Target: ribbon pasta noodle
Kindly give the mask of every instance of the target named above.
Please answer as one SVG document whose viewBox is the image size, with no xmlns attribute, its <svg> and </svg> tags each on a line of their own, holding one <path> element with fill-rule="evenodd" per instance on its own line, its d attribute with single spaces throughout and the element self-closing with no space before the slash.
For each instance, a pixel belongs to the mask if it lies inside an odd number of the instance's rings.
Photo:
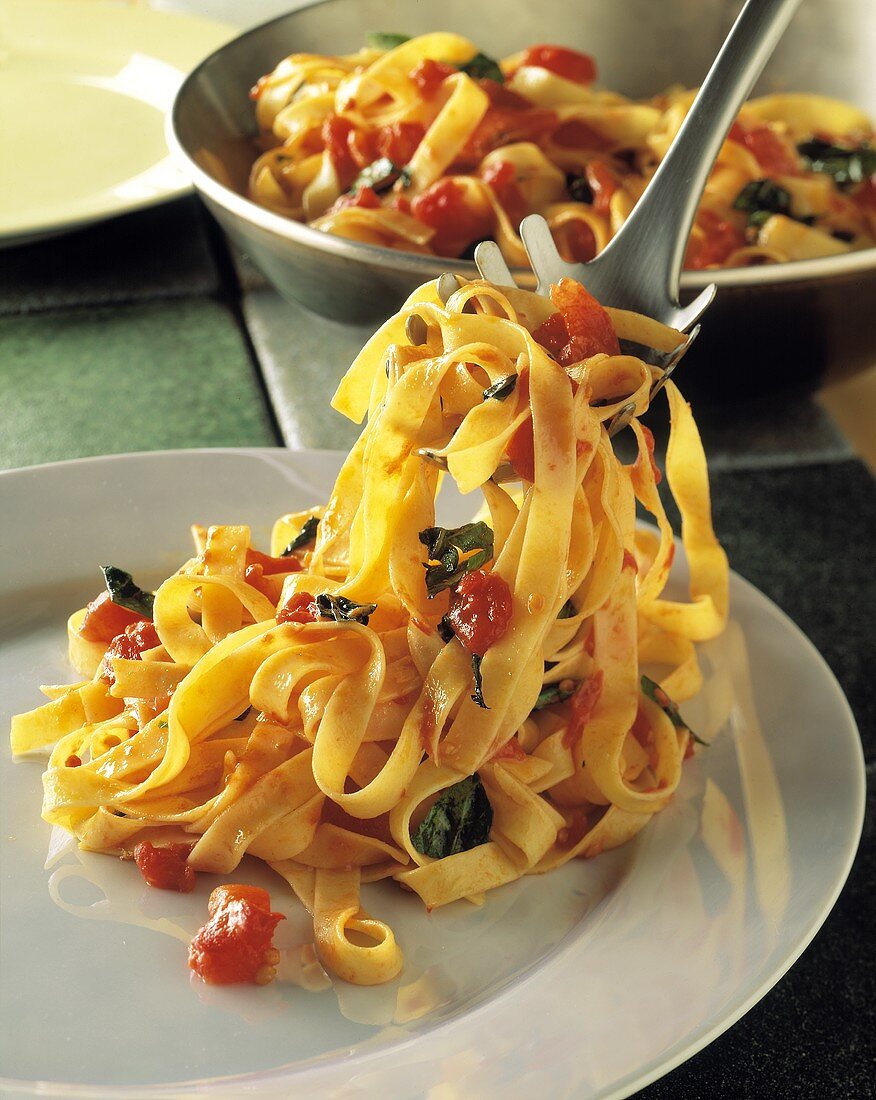
<svg viewBox="0 0 876 1100">
<path fill-rule="evenodd" d="M 657 487 L 652 438 L 641 420 L 662 370 L 631 352 L 654 349 L 654 360 L 680 352 L 684 336 L 644 317 L 600 307 L 578 284 L 561 283 L 548 299 L 475 280 L 442 301 L 435 283 L 424 284 L 369 341 L 339 385 L 333 405 L 365 426 L 324 505 L 277 520 L 269 556 L 254 549 L 246 526 L 194 527 L 196 554 L 158 587 L 151 611 L 124 611 L 132 621 L 111 642 L 89 639 L 88 621 L 101 610 L 101 599 L 70 617 L 68 634 L 79 683 L 45 689 L 50 701 L 12 721 L 13 752 L 52 749 L 44 778 L 43 818 L 73 833 L 85 849 L 127 855 L 144 839 L 160 846 L 188 840 L 187 868 L 229 877 L 247 853 L 274 868 L 312 916 L 316 949 L 328 970 L 358 985 L 385 982 L 400 972 L 404 958 L 390 926 L 362 908 L 361 884 L 391 878 L 434 908 L 464 898 L 476 901 L 499 886 L 626 843 L 673 798 L 692 737 L 672 704 L 695 695 L 701 681 L 694 643 L 718 635 L 728 619 L 728 566 L 711 527 L 705 457 L 690 409 L 671 380 L 664 385 L 672 423 L 665 475 L 682 516 L 682 537 L 690 570 L 690 601 L 664 598 L 675 543 Z M 436 526 L 436 499 L 444 476 L 481 500 L 481 517 L 456 530 Z M 635 405 L 636 462 L 625 466 L 614 453 L 606 425 L 627 402 Z M 652 513 L 657 531 L 636 529 L 636 502 Z M 645 663 L 663 668 L 662 686 L 641 674 Z"/>
<path fill-rule="evenodd" d="M 524 215 L 538 212 L 547 219 L 560 251 L 568 261 L 586 261 L 602 250 L 627 218 L 670 145 L 695 95 L 677 86 L 643 103 L 594 86 L 596 66 L 588 55 L 556 46 L 535 46 L 496 63 L 459 34 L 431 33 L 412 38 L 377 33 L 359 53 L 336 58 L 293 53 L 253 88 L 261 152 L 250 170 L 248 197 L 274 211 L 340 237 L 410 252 L 465 258 L 482 238 L 496 239 L 509 264 L 528 264 L 517 229 Z M 841 101 L 817 95 L 783 94 L 756 98 L 744 106 L 723 147 L 705 189 L 684 264 L 690 268 L 736 267 L 841 254 L 876 244 L 876 149 L 872 148 L 873 126 L 866 114 Z"/>
</svg>

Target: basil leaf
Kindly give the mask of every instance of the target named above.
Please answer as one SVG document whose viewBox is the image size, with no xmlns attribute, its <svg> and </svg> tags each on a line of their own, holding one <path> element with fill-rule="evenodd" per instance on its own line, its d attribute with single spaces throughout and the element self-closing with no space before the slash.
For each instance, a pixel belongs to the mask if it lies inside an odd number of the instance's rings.
<svg viewBox="0 0 876 1100">
<path fill-rule="evenodd" d="M 559 683 L 544 686 L 539 694 L 533 707 L 533 711 L 538 710 L 552 704 L 561 702 L 571 697 L 575 692 L 579 686 L 576 682 L 571 689 L 567 690 L 561 688 Z"/>
<path fill-rule="evenodd" d="M 440 859 L 469 850 L 488 842 L 493 818 L 493 810 L 478 774 L 475 773 L 442 792 L 412 837 L 413 846 L 422 854 L 435 859 Z"/>
<path fill-rule="evenodd" d="M 470 697 L 477 705 L 483 709 L 490 709 L 485 702 L 483 695 L 483 687 L 481 671 L 481 667 L 482 655 L 472 654 L 472 665 L 474 681 L 474 692 Z"/>
<path fill-rule="evenodd" d="M 357 622 L 364 626 L 367 626 L 370 616 L 378 608 L 376 603 L 361 605 L 342 596 L 334 596 L 324 592 L 316 597 L 316 604 L 323 619 L 339 622 Z"/>
<path fill-rule="evenodd" d="M 106 587 L 112 602 L 149 619 L 153 618 L 154 595 L 140 588 L 134 581 L 130 574 L 114 566 L 102 566 Z"/>
<path fill-rule="evenodd" d="M 439 621 L 437 627 L 438 634 L 445 643 L 449 643 L 455 636 L 455 632 L 447 615 L 444 615 Z"/>
<path fill-rule="evenodd" d="M 566 186 L 570 196 L 573 201 L 589 204 L 593 204 L 594 198 L 592 189 L 585 176 L 579 176 L 571 174 L 567 175 Z"/>
<path fill-rule="evenodd" d="M 517 373 L 513 373 L 505 377 L 499 379 L 483 391 L 483 400 L 493 399 L 503 401 L 507 399 L 515 389 L 518 377 Z"/>
<path fill-rule="evenodd" d="M 696 743 L 706 746 L 710 744 L 698 736 L 687 724 L 681 716 L 677 705 L 670 698 L 660 685 L 643 674 L 641 680 L 641 689 L 643 694 L 654 702 L 667 714 L 674 726 L 688 730 L 689 734 Z"/>
<path fill-rule="evenodd" d="M 504 75 L 499 65 L 494 59 L 479 51 L 469 61 L 457 66 L 461 72 L 465 73 L 474 79 L 491 79 L 500 84 L 504 83 Z"/>
<path fill-rule="evenodd" d="M 843 147 L 817 139 L 814 139 L 797 145 L 798 152 L 806 159 L 811 170 L 832 176 L 838 187 L 845 188 L 864 181 L 876 171 L 876 150 L 867 143 L 856 148 Z"/>
<path fill-rule="evenodd" d="M 419 541 L 428 548 L 429 560 L 425 566 L 426 572 L 425 579 L 428 597 L 432 599 L 438 592 L 456 585 L 467 572 L 480 568 L 493 557 L 493 531 L 483 522 L 466 524 L 456 529 L 433 527 L 419 532 Z M 461 563 L 461 554 L 478 551 Z"/>
<path fill-rule="evenodd" d="M 350 188 L 350 193 L 355 194 L 361 187 L 368 187 L 378 193 L 388 190 L 397 180 L 401 179 L 404 187 L 410 186 L 411 180 L 410 172 L 406 168 L 395 165 L 393 161 L 385 156 L 373 162 L 361 171 L 354 181 Z"/>
<path fill-rule="evenodd" d="M 566 601 L 560 610 L 557 616 L 557 620 L 571 618 L 577 615 L 577 610 L 571 600 Z"/>
<path fill-rule="evenodd" d="M 410 40 L 409 36 L 392 32 L 388 32 L 373 31 L 367 33 L 366 38 L 367 44 L 374 48 L 389 51 L 401 45 Z"/>
<path fill-rule="evenodd" d="M 281 552 L 280 556 L 284 557 L 292 555 L 295 551 L 304 547 L 314 542 L 316 537 L 316 533 L 320 520 L 316 517 L 310 517 L 305 522 L 299 534 Z"/>
<path fill-rule="evenodd" d="M 759 226 L 772 214 L 783 214 L 790 217 L 791 199 L 789 192 L 769 179 L 760 179 L 747 183 L 737 196 L 733 204 L 735 209 L 748 213 L 750 226 Z"/>
</svg>

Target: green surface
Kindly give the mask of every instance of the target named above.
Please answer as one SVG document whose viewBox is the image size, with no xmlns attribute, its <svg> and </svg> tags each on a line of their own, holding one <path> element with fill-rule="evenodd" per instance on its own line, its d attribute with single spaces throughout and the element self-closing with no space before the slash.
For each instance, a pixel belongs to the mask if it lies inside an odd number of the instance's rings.
<svg viewBox="0 0 876 1100">
<path fill-rule="evenodd" d="M 6 468 L 91 455 L 182 447 L 275 445 L 277 441 L 265 400 L 234 319 L 225 308 L 211 300 L 195 299 L 112 308 L 0 319 L 0 467 Z"/>
</svg>

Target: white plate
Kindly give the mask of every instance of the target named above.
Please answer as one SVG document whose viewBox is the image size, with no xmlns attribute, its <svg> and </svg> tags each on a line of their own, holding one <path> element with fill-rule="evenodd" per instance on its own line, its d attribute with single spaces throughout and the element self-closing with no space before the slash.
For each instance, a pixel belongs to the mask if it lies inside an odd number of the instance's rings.
<svg viewBox="0 0 876 1100">
<path fill-rule="evenodd" d="M 149 890 L 129 864 L 66 846 L 39 820 L 41 762 L 1 760 L 2 982 L 0 1065 L 7 1091 L 70 1096 L 240 1095 L 245 1085 L 266 1097 L 418 1096 L 441 1084 L 440 1097 L 623 1096 L 661 1075 L 711 1041 L 765 994 L 805 948 L 835 901 L 853 859 L 863 816 L 863 762 L 854 721 L 836 681 L 812 645 L 771 602 L 735 574 L 731 583 L 733 621 L 723 639 L 702 648 L 708 683 L 687 718 L 714 743 L 689 762 L 678 798 L 630 846 L 493 892 L 480 910 L 461 902 L 428 915 L 416 899 L 387 882 L 367 888 L 366 907 L 394 925 L 407 961 L 400 979 L 389 986 L 363 990 L 343 984 L 314 993 L 280 981 L 268 987 L 205 988 L 186 969 L 186 940 L 204 919 L 211 877 L 202 874 L 193 896 Z M 0 474 L 0 513 L 4 518 L 0 591 L 0 686 L 5 730 L 10 713 L 39 704 L 36 684 L 73 679 L 65 661 L 64 618 L 99 588 L 98 565 L 113 562 L 156 584 L 188 554 L 188 523 L 248 522 L 264 546 L 275 514 L 325 499 L 341 458 L 324 452 L 224 451 L 154 453 L 81 460 Z M 267 871 L 243 864 L 241 878 L 271 886 L 275 907 L 287 912 L 281 943 L 290 969 L 308 929 L 296 902 Z M 447 504 L 444 521 L 464 519 L 468 505 L 458 497 Z"/>
<path fill-rule="evenodd" d="M 11 245 L 73 229 L 93 221 L 139 209 L 186 193 L 191 187 L 171 161 L 164 137 L 164 119 L 182 79 L 204 57 L 238 33 L 234 28 L 199 18 L 98 0 L 0 0 L 0 104 L 0 149 L 0 246 Z"/>
</svg>

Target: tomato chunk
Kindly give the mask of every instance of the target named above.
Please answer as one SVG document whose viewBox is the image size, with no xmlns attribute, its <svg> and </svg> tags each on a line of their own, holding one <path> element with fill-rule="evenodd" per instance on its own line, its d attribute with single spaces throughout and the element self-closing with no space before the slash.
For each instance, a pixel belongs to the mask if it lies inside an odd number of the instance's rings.
<svg viewBox="0 0 876 1100">
<path fill-rule="evenodd" d="M 193 939 L 189 949 L 189 967 L 209 984 L 230 984 L 244 982 L 267 984 L 275 975 L 274 967 L 279 960 L 279 954 L 272 946 L 274 930 L 284 915 L 271 911 L 269 894 L 265 891 L 235 884 L 217 888 L 211 895 L 208 907 L 210 918 Z"/>
<path fill-rule="evenodd" d="M 518 108 L 490 106 L 474 131 L 470 136 L 454 164 L 455 168 L 465 168 L 478 164 L 483 157 L 493 149 L 517 142 L 532 142 L 537 144 L 556 129 L 558 122 L 557 115 L 552 110 L 536 107 Z"/>
<path fill-rule="evenodd" d="M 685 268 L 700 270 L 724 263 L 734 251 L 744 246 L 746 242 L 743 232 L 711 210 L 702 210 L 697 214 L 696 222 L 705 235 L 700 239 L 692 238 L 685 255 Z"/>
<path fill-rule="evenodd" d="M 578 741 L 591 717 L 601 695 L 604 677 L 603 670 L 599 669 L 581 683 L 575 694 L 563 703 L 562 707 L 568 720 L 567 728 L 562 739 L 564 745 L 569 748 Z"/>
<path fill-rule="evenodd" d="M 498 161 L 487 166 L 481 173 L 481 177 L 492 189 L 499 203 L 508 215 L 513 227 L 517 227 L 530 210 L 516 181 L 516 171 L 514 165 L 507 161 Z"/>
<path fill-rule="evenodd" d="M 549 351 L 561 365 L 567 366 L 600 353 L 612 355 L 620 354 L 620 346 L 609 315 L 597 301 L 576 281 L 566 278 L 551 287 L 551 299 L 558 311 L 533 332 L 534 339 Z M 565 327 L 564 335 L 561 325 Z"/>
<path fill-rule="evenodd" d="M 144 651 L 159 646 L 161 642 L 153 623 L 149 620 L 142 620 L 129 625 L 113 639 L 106 651 L 101 666 L 99 678 L 110 685 L 115 684 L 115 676 L 111 662 L 113 658 L 121 658 L 131 660 L 140 660 Z"/>
<path fill-rule="evenodd" d="M 524 53 L 522 65 L 539 67 L 548 70 L 565 79 L 576 83 L 589 84 L 596 78 L 597 71 L 594 59 L 588 55 L 568 48 L 542 44 L 528 48 Z"/>
<path fill-rule="evenodd" d="M 404 166 L 410 161 L 425 135 L 425 128 L 422 124 L 415 122 L 396 122 L 380 130 L 376 137 L 377 152 L 380 156 L 389 158 L 396 166 Z"/>
<path fill-rule="evenodd" d="M 618 179 L 614 172 L 601 159 L 594 159 L 588 163 L 585 169 L 585 177 L 594 195 L 593 207 L 596 212 L 607 216 L 610 208 L 610 200 L 620 186 Z"/>
<path fill-rule="evenodd" d="M 483 204 L 476 206 L 469 202 L 465 187 L 450 177 L 438 180 L 411 201 L 411 212 L 418 220 L 436 230 L 429 244 L 439 256 L 458 257 L 470 244 L 491 235 L 493 221 L 493 212 L 485 198 L 481 200 Z"/>
<path fill-rule="evenodd" d="M 178 843 L 165 846 L 154 846 L 150 841 L 143 841 L 134 846 L 134 860 L 144 879 L 150 887 L 185 893 L 191 892 L 195 888 L 196 872 L 185 862 L 195 845 Z"/>
<path fill-rule="evenodd" d="M 481 78 L 477 82 L 480 87 L 487 95 L 492 106 L 521 109 L 528 108 L 532 106 L 529 100 L 505 85 L 488 78 Z"/>
<path fill-rule="evenodd" d="M 417 87 L 423 97 L 428 99 L 434 97 L 444 80 L 449 76 L 459 71 L 455 66 L 425 58 L 410 74 L 410 78 Z"/>
<path fill-rule="evenodd" d="M 728 132 L 728 139 L 743 145 L 750 151 L 766 174 L 770 176 L 783 175 L 800 175 L 801 171 L 798 157 L 790 142 L 765 123 L 743 123 L 737 120 Z"/>
<path fill-rule="evenodd" d="M 270 575 L 294 572 L 299 572 L 302 568 L 300 560 L 292 554 L 286 556 L 274 557 L 250 547 L 246 552 L 246 565 L 260 565 L 263 575 Z"/>
<path fill-rule="evenodd" d="M 553 135 L 553 140 L 558 144 L 568 148 L 602 150 L 607 149 L 611 143 L 604 135 L 584 121 L 579 119 L 570 119 L 560 125 Z"/>
<path fill-rule="evenodd" d="M 327 117 L 323 123 L 321 131 L 322 142 L 329 155 L 338 177 L 342 189 L 346 189 L 358 173 L 359 165 L 354 157 L 350 147 L 350 136 L 356 132 L 353 124 L 346 118 L 332 114 Z"/>
<path fill-rule="evenodd" d="M 112 602 L 108 592 L 104 591 L 96 599 L 89 602 L 79 632 L 84 639 L 91 641 L 109 643 L 118 635 L 124 632 L 126 627 L 137 622 L 149 621 L 144 616 Z"/>
<path fill-rule="evenodd" d="M 353 193 L 342 194 L 327 211 L 328 214 L 334 214 L 346 208 L 357 207 L 372 209 L 380 208 L 382 204 L 380 198 L 372 188 L 361 186 Z"/>
<path fill-rule="evenodd" d="M 505 634 L 511 619 L 512 609 L 512 598 L 510 588 L 502 577 L 495 573 L 479 569 L 467 573 L 456 587 L 447 616 L 457 637 L 468 652 L 481 656 Z"/>
<path fill-rule="evenodd" d="M 310 592 L 303 591 L 295 594 L 277 613 L 277 623 L 293 622 L 300 623 L 308 623 L 318 621 L 321 616 L 314 596 Z"/>
<path fill-rule="evenodd" d="M 594 258 L 597 252 L 596 239 L 590 226 L 579 218 L 567 223 L 563 227 L 558 246 L 563 258 L 570 262 L 580 262 L 585 263 Z"/>
</svg>

